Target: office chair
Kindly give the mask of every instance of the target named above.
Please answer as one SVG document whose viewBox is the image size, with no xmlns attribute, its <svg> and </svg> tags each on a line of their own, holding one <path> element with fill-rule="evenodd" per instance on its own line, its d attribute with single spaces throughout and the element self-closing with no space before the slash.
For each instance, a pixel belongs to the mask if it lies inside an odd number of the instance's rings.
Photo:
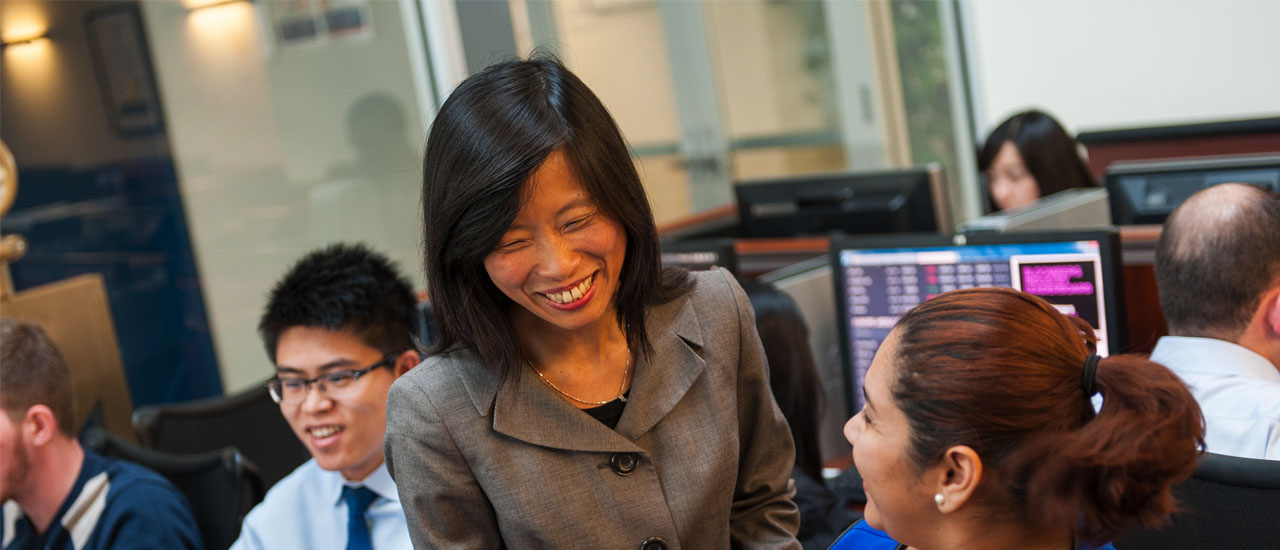
<svg viewBox="0 0 1280 550">
<path fill-rule="evenodd" d="M 835 477 L 827 481 L 828 488 L 835 494 L 846 499 L 852 504 L 865 506 L 867 502 L 867 497 L 863 485 L 863 481 L 860 474 L 854 465 L 850 465 L 849 467 L 842 471 Z"/>
<path fill-rule="evenodd" d="M 1218 548 L 1280 548 L 1280 461 L 1253 459 L 1206 453 L 1201 458 L 1192 476 L 1173 488 L 1181 510 L 1174 514 L 1167 525 L 1161 528 L 1134 531 L 1113 542 L 1116 547 L 1125 550 L 1168 550 Z"/>
<path fill-rule="evenodd" d="M 100 428 L 94 427 L 87 430 L 82 440 L 85 447 L 104 456 L 116 458 L 142 465 L 160 474 L 172 483 L 188 500 L 205 548 L 209 550 L 226 550 L 238 538 L 245 515 L 263 498 L 265 491 L 261 477 L 256 467 L 233 448 L 227 447 L 216 451 L 193 455 L 172 454 L 136 446 Z"/>
<path fill-rule="evenodd" d="M 292 431 L 265 387 L 259 385 L 242 393 L 226 397 L 217 397 L 178 404 L 143 406 L 134 411 L 133 425 L 142 446 L 172 453 L 205 453 L 229 446 L 234 447 L 260 468 L 262 479 L 267 489 L 310 458 L 310 454 Z"/>
</svg>

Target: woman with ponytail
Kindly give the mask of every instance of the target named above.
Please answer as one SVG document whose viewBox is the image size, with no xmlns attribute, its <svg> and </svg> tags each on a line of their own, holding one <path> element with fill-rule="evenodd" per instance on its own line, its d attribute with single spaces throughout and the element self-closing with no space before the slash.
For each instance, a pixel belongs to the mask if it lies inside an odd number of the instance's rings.
<svg viewBox="0 0 1280 550">
<path fill-rule="evenodd" d="M 983 288 L 948 292 L 925 302 L 902 317 L 878 351 L 864 382 L 866 405 L 844 428 L 868 496 L 864 519 L 836 542 L 835 549 L 915 548 L 920 550 L 974 548 L 1064 549 L 1112 547 L 1105 543 L 1132 526 L 1160 524 L 1175 507 L 1169 487 L 1192 473 L 1203 438 L 1203 421 L 1197 404 L 1183 383 L 1165 367 L 1136 356 L 1097 357 L 1093 329 L 1081 319 L 1064 315 L 1041 298 L 1011 289 Z M 1101 394 L 1102 406 L 1095 412 L 1094 395 Z"/>
</svg>

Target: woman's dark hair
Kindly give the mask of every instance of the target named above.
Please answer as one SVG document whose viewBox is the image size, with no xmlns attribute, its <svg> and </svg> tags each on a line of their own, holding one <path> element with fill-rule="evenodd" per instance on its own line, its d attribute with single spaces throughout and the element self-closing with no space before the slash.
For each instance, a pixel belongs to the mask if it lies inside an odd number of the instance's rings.
<svg viewBox="0 0 1280 550">
<path fill-rule="evenodd" d="M 979 170 L 985 174 L 991 167 L 997 154 L 1005 142 L 1010 142 L 1017 148 L 1028 170 L 1039 186 L 1039 195 L 1043 197 L 1071 188 L 1096 187 L 1097 183 L 1093 178 L 1087 165 L 1081 157 L 1077 142 L 1053 117 L 1039 110 L 1029 110 L 1014 115 L 1000 124 L 987 138 L 978 155 Z M 987 186 L 986 194 L 989 211 L 998 211 Z"/>
<path fill-rule="evenodd" d="M 1186 386 L 1169 369 L 1136 355 L 1104 357 L 1097 365 L 1095 383 L 1104 401 L 1096 416 L 1081 377 L 1096 340 L 1092 328 L 1083 320 L 1061 314 L 1051 304 L 1035 296 L 1006 288 L 980 288 L 949 292 L 929 300 L 907 313 L 896 326 L 899 336 L 891 394 L 910 424 L 909 458 L 919 472 L 939 461 L 950 446 L 967 445 L 982 458 L 985 473 L 974 497 L 1001 519 L 1075 530 L 1085 541 L 1109 540 L 1135 524 L 1151 526 L 1162 522 L 1174 507 L 1170 486 L 1191 474 L 1203 443 L 1204 424 L 1199 408 Z"/>
<path fill-rule="evenodd" d="M 508 312 L 513 303 L 493 284 L 482 264 L 516 216 L 524 199 L 525 183 L 552 152 L 561 149 L 598 209 L 624 228 L 627 242 L 620 284 L 615 300 L 618 324 L 625 328 L 629 347 L 646 356 L 652 352 L 645 326 L 645 308 L 671 300 L 687 291 L 691 283 L 686 271 L 662 268 L 656 230 L 649 203 L 623 137 L 609 113 L 587 86 L 552 56 L 536 56 L 532 59 L 497 63 L 464 80 L 446 100 L 431 127 L 424 154 L 422 203 L 424 220 L 425 268 L 439 336 L 433 351 L 469 350 L 507 376 L 516 373 L 521 360 Z"/>
<path fill-rule="evenodd" d="M 790 427 L 796 450 L 795 466 L 815 481 L 822 482 L 822 460 L 819 442 L 819 432 L 823 406 L 821 380 L 810 348 L 808 329 L 794 300 L 771 284 L 751 279 L 738 279 L 754 308 L 756 325 L 768 363 L 772 393 Z"/>
</svg>

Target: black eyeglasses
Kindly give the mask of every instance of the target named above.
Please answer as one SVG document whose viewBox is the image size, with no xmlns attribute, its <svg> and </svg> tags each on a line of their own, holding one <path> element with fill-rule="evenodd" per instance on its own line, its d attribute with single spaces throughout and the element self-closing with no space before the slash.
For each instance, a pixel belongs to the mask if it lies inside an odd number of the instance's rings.
<svg viewBox="0 0 1280 550">
<path fill-rule="evenodd" d="M 287 404 L 294 404 L 299 403 L 305 399 L 308 389 L 314 384 L 329 397 L 339 398 L 348 395 L 357 386 L 356 382 L 360 377 L 381 367 L 393 366 L 396 358 L 400 354 L 396 353 L 386 355 L 379 361 L 363 369 L 332 372 L 310 379 L 298 378 L 281 378 L 277 377 L 269 380 L 265 384 L 271 396 L 276 403 Z"/>
</svg>

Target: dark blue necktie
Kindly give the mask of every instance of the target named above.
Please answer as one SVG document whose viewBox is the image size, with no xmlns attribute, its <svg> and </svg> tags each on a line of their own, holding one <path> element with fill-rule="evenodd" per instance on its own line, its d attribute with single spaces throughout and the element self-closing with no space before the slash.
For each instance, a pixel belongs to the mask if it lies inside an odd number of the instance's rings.
<svg viewBox="0 0 1280 550">
<path fill-rule="evenodd" d="M 363 486 L 358 487 L 344 486 L 342 496 L 347 505 L 348 511 L 348 535 L 347 550 L 372 550 L 371 534 L 365 516 L 370 504 L 378 497 L 374 492 Z"/>
</svg>

